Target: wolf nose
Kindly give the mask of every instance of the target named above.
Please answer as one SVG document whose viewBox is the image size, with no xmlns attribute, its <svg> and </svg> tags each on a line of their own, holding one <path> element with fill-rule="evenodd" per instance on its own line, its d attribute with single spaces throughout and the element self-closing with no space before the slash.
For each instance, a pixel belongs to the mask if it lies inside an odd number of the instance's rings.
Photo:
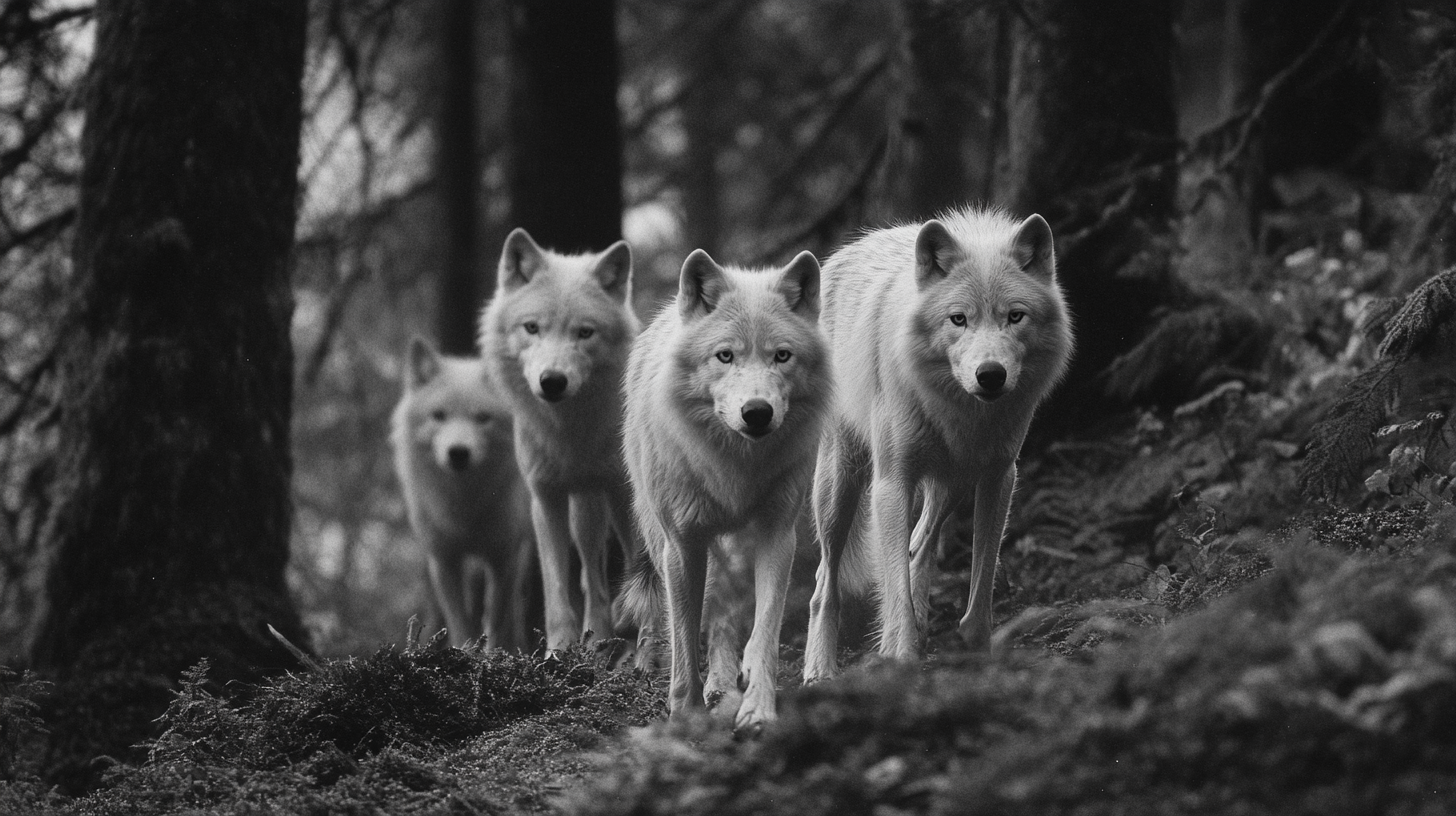
<svg viewBox="0 0 1456 816">
<path fill-rule="evenodd" d="M 543 397 L 549 401 L 556 401 L 562 398 L 568 383 L 567 377 L 559 371 L 545 371 L 540 378 L 540 385 Z"/>
<path fill-rule="evenodd" d="M 464 470 L 469 466 L 471 457 L 469 449 L 462 446 L 453 446 L 447 450 L 447 459 L 450 467 L 456 470 Z"/>
<path fill-rule="evenodd" d="M 1007 373 L 1003 365 L 996 362 L 981 363 L 976 372 L 976 378 L 979 385 L 989 391 L 998 391 L 1004 386 Z"/>
<path fill-rule="evenodd" d="M 770 426 L 773 416 L 773 408 L 767 401 L 760 399 L 753 399 L 744 404 L 741 410 L 741 414 L 748 432 L 756 436 L 765 434 L 770 430 Z"/>
</svg>

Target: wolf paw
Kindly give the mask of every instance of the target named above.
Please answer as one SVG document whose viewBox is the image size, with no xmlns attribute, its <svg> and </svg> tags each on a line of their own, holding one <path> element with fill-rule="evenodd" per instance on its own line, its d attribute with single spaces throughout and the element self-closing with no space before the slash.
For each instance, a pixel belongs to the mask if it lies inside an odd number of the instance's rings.
<svg viewBox="0 0 1456 816">
<path fill-rule="evenodd" d="M 775 699 L 772 690 L 766 695 L 750 693 L 746 695 L 738 708 L 734 723 L 734 734 L 745 737 L 756 737 L 761 734 L 766 724 L 776 719 Z"/>
</svg>

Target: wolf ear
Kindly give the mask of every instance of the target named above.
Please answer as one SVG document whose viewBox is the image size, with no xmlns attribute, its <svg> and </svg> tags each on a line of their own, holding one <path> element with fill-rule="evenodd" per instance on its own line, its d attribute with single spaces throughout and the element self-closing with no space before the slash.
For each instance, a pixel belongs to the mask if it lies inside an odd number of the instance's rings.
<svg viewBox="0 0 1456 816">
<path fill-rule="evenodd" d="M 959 252 L 959 247 L 942 222 L 932 219 L 923 224 L 917 236 L 915 246 L 916 273 L 917 285 L 922 288 L 945 278 L 948 274 Z"/>
<path fill-rule="evenodd" d="M 680 275 L 677 304 L 684 321 L 708 314 L 714 310 L 726 286 L 725 272 L 703 249 L 696 249 L 685 260 Z"/>
<path fill-rule="evenodd" d="M 632 271 L 632 255 L 629 245 L 624 241 L 619 240 L 601 254 L 593 270 L 593 274 L 606 292 L 616 300 L 625 303 L 630 300 Z"/>
<path fill-rule="evenodd" d="M 418 335 L 414 335 L 409 342 L 406 358 L 406 384 L 408 388 L 424 385 L 436 377 L 441 369 L 441 361 L 438 353 L 429 341 Z"/>
<path fill-rule="evenodd" d="M 783 294 L 791 310 L 816 321 L 820 310 L 820 265 L 812 252 L 804 251 L 796 256 L 783 271 L 777 290 Z"/>
<path fill-rule="evenodd" d="M 1025 271 L 1037 277 L 1050 278 L 1055 274 L 1054 240 L 1049 225 L 1040 214 L 1031 214 L 1019 227 L 1012 243 L 1014 260 Z"/>
<path fill-rule="evenodd" d="M 506 237 L 499 266 L 497 287 L 498 291 L 507 292 L 515 290 L 528 283 L 545 262 L 544 253 L 540 247 L 524 229 L 517 227 Z"/>
</svg>

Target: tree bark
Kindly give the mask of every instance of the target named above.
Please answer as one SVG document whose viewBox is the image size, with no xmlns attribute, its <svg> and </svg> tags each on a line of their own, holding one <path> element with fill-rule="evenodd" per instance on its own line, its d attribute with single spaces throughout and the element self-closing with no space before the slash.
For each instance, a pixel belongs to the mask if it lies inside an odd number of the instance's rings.
<svg viewBox="0 0 1456 816">
<path fill-rule="evenodd" d="M 445 263 L 439 274 L 436 310 L 438 347 L 446 354 L 467 356 L 475 351 L 480 307 L 495 279 L 488 264 L 482 264 L 483 250 L 477 238 L 483 227 L 478 197 L 482 170 L 478 151 L 475 89 L 476 25 L 476 0 L 443 0 L 440 30 L 442 93 L 438 117 L 436 175 L 440 185 L 444 210 Z"/>
<path fill-rule="evenodd" d="M 610 0 L 510 0 L 513 62 L 510 190 L 514 220 L 544 246 L 564 251 L 599 250 L 621 237 L 621 215 L 622 142 L 617 104 L 618 66 L 614 2 Z"/>
<path fill-rule="evenodd" d="M 301 0 L 203 1 L 101 0 L 86 110 L 79 212 L 74 249 L 74 314 L 59 355 L 62 413 L 54 507 L 46 538 L 53 554 L 47 582 L 47 606 L 32 643 L 33 663 L 62 681 L 52 720 L 54 778 L 76 790 L 96 781 L 92 756 L 123 755 L 153 730 L 180 672 L 206 656 L 216 681 L 248 677 L 296 662 L 266 631 L 270 623 L 297 644 L 307 642 L 284 580 L 290 524 L 291 300 L 288 263 L 294 228 L 305 8 Z"/>
<path fill-rule="evenodd" d="M 1166 231 L 1174 210 L 1176 138 L 1171 72 L 1172 30 L 1169 4 L 1155 0 L 1119 0 L 1109 3 L 1088 3 L 1077 0 L 1031 0 L 1017 25 L 1008 96 L 1006 162 L 997 179 L 997 201 L 1021 215 L 1040 211 L 1051 223 L 1058 240 L 1058 274 L 1076 318 L 1077 350 L 1069 375 L 1042 412 L 1044 428 L 1058 428 L 1093 419 L 1111 407 L 1097 380 L 1108 363 L 1138 340 L 1153 310 L 1166 296 L 1165 267 L 1155 256 L 1158 235 Z"/>
</svg>

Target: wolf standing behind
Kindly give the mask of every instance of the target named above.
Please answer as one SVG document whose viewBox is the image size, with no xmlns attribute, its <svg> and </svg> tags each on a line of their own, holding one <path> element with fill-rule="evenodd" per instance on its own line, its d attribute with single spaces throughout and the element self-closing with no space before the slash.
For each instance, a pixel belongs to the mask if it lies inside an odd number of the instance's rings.
<svg viewBox="0 0 1456 816">
<path fill-rule="evenodd" d="M 531 509 L 543 579 L 547 649 L 560 651 L 579 642 L 587 631 L 604 638 L 612 636 L 611 601 L 607 572 L 609 524 L 625 547 L 635 547 L 629 490 L 620 452 L 621 382 L 630 346 L 641 327 L 630 306 L 632 262 L 628 245 L 619 241 L 600 254 L 565 255 L 540 248 L 522 228 L 507 236 L 499 266 L 497 292 L 482 314 L 479 340 L 493 379 L 511 400 L 517 460 L 531 495 Z M 580 584 L 584 600 L 584 621 L 578 617 L 571 581 L 571 553 L 574 546 L 581 563 Z"/>
<path fill-rule="evenodd" d="M 450 643 L 457 647 L 484 634 L 491 648 L 519 648 L 525 645 L 522 579 L 528 569 L 531 543 L 529 499 L 515 463 L 509 406 L 488 387 L 485 368 L 478 358 L 441 357 L 426 340 L 412 338 L 405 359 L 404 393 L 393 414 L 391 441 L 411 527 L 426 549 L 431 586 L 436 601 L 446 619 Z M 477 561 L 484 567 L 482 620 L 470 614 L 477 575 L 470 561 Z"/>
<path fill-rule="evenodd" d="M 811 610 L 804 676 L 807 682 L 834 674 L 841 593 L 873 585 L 879 594 L 880 652 L 895 657 L 914 657 L 922 647 L 928 602 L 928 571 L 943 521 L 959 505 L 973 513 L 972 576 L 967 609 L 958 629 L 971 648 L 983 648 L 990 641 L 992 580 L 1016 477 L 1015 462 L 1036 406 L 1064 373 L 1073 348 L 1071 323 L 1056 277 L 1052 232 L 1043 218 L 1034 214 L 1019 224 L 1000 211 L 966 209 L 948 212 L 939 220 L 871 232 L 837 252 L 825 266 L 823 319 L 838 380 L 838 398 L 818 456 L 812 501 L 822 553 Z M 922 512 L 910 530 L 918 490 Z"/>
<path fill-rule="evenodd" d="M 795 521 L 812 478 L 813 454 L 831 395 L 829 360 L 818 325 L 820 267 L 812 254 L 804 251 L 782 270 L 756 271 L 720 267 L 703 250 L 695 250 L 683 264 L 676 303 L 663 309 L 633 347 L 627 378 L 624 448 L 635 494 L 635 507 L 652 566 L 664 577 L 671 649 L 670 712 L 704 703 L 733 716 L 736 728 L 750 727 L 774 718 L 780 628 L 795 544 Z M 644 629 L 657 622 L 655 576 L 638 576 L 632 591 L 647 596 Z M 699 674 L 699 636 L 707 591 L 708 671 L 706 689 Z M 749 597 L 753 602 L 751 635 L 744 646 L 742 638 Z"/>
</svg>

